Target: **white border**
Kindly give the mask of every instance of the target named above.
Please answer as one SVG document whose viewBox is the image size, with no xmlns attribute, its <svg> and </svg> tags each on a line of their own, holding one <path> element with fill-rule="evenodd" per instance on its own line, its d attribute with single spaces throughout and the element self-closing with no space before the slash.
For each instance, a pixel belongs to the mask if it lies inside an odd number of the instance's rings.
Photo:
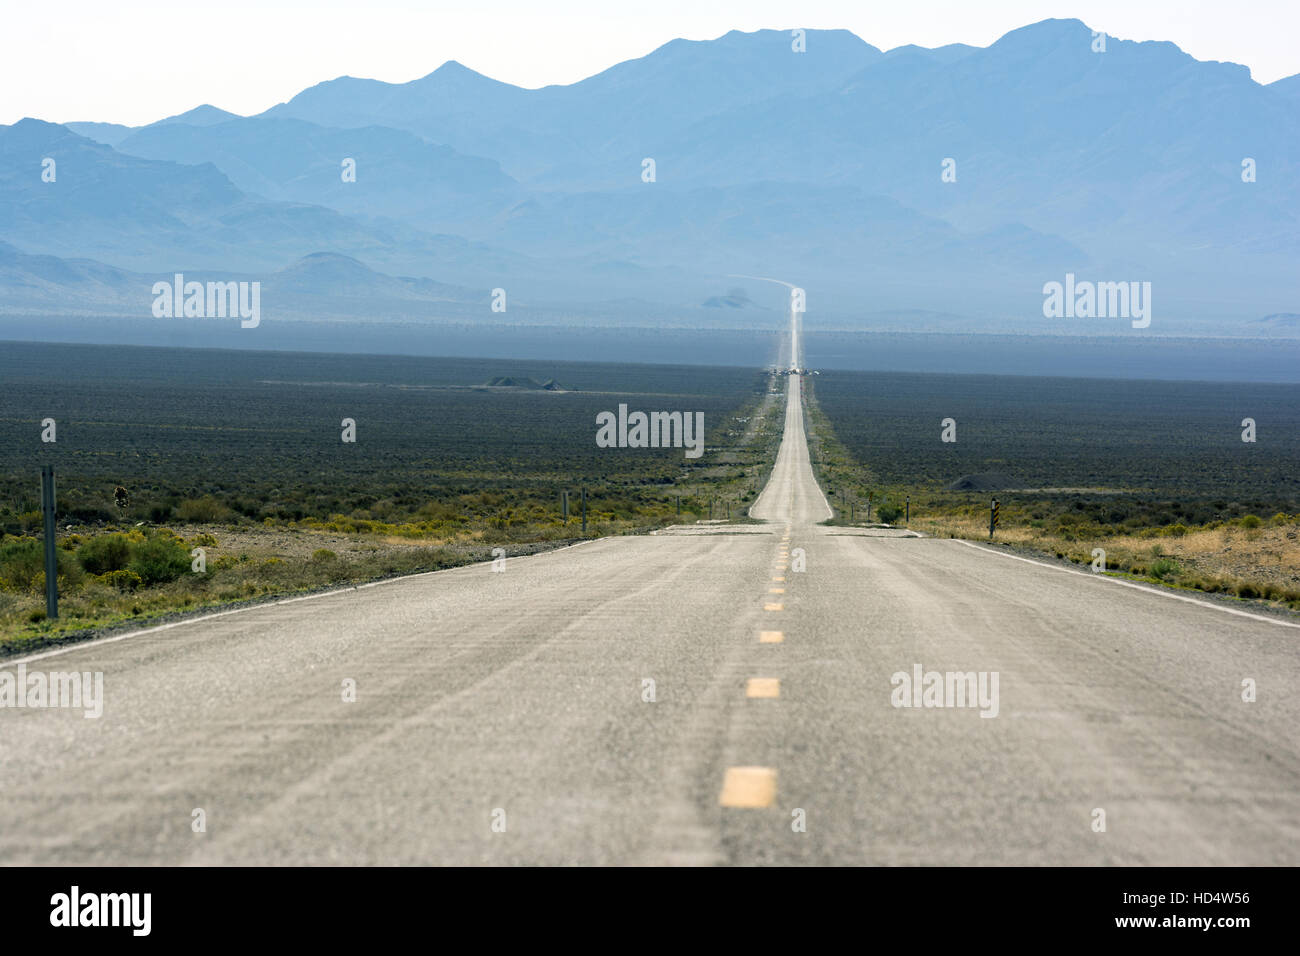
<svg viewBox="0 0 1300 956">
<path fill-rule="evenodd" d="M 1226 607 L 1220 604 L 1108 576 L 1086 572 L 1010 554 L 979 544 L 961 539 L 948 539 L 975 549 L 1007 558 L 1083 577 L 1087 579 L 1108 582 L 1147 593 L 1185 602 L 1226 613 L 1280 626 L 1300 629 L 1300 624 L 1268 616 Z"/>
</svg>

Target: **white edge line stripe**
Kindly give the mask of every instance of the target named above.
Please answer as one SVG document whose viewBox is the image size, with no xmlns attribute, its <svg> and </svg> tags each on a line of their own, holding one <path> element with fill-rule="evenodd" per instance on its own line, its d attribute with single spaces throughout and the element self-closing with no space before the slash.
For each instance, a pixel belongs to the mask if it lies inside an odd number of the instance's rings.
<svg viewBox="0 0 1300 956">
<path fill-rule="evenodd" d="M 984 552 L 1089 579 L 1106 582 L 1134 589 L 1146 593 L 1186 602 L 1199 606 L 1222 612 L 1284 627 L 1300 628 L 1300 624 L 1250 612 L 1227 607 L 1211 602 L 1111 577 L 1084 572 L 1006 553 L 972 542 L 961 539 L 949 539 Z"/>
<path fill-rule="evenodd" d="M 333 596 L 348 592 L 420 578 L 425 576 L 448 573 L 491 564 L 491 560 L 432 571 L 400 576 L 353 586 L 344 586 L 312 594 L 227 609 L 179 621 L 175 621 L 104 638 L 71 642 L 67 646 L 20 657 L 0 658 L 0 669 L 21 663 L 26 663 L 116 642 L 169 629 L 208 621 L 225 616 L 315 599 Z M 606 539 L 599 538 L 581 541 L 574 544 L 520 557 L 540 557 L 560 552 Z"/>
</svg>

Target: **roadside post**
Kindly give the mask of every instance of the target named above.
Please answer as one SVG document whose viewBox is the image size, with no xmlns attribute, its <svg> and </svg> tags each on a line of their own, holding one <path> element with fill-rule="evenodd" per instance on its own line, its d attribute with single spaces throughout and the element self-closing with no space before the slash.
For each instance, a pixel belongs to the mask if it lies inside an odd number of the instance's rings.
<svg viewBox="0 0 1300 956">
<path fill-rule="evenodd" d="M 999 502 L 995 499 L 991 500 L 990 514 L 989 539 L 993 539 L 995 529 L 997 528 L 999 521 Z"/>
<path fill-rule="evenodd" d="M 569 518 L 569 492 L 565 490 L 561 493 L 563 521 L 566 525 Z"/>
<path fill-rule="evenodd" d="M 905 525 L 908 525 L 910 522 L 910 496 L 907 496 L 905 506 Z"/>
<path fill-rule="evenodd" d="M 587 492 L 584 485 L 581 489 L 582 530 L 582 533 L 585 535 L 587 531 Z"/>
<path fill-rule="evenodd" d="M 44 530 L 44 555 L 46 586 L 47 618 L 52 620 L 58 618 L 57 565 L 57 558 L 55 536 L 56 516 L 54 474 L 52 465 L 44 465 L 42 469 L 42 503 Z"/>
</svg>

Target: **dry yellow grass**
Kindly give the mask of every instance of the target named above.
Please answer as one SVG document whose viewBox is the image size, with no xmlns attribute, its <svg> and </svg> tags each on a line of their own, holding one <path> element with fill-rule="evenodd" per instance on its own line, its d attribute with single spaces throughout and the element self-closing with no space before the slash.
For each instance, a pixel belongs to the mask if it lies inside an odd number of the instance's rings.
<svg viewBox="0 0 1300 956">
<path fill-rule="evenodd" d="M 1233 526 L 1192 530 L 1182 536 L 1118 536 L 1089 539 L 1078 537 L 1072 540 L 1050 532 L 1026 526 L 999 527 L 995 540 L 1066 556 L 1079 563 L 1092 561 L 1092 548 L 1103 548 L 1109 568 L 1149 574 L 1153 566 L 1162 559 L 1175 563 L 1178 571 L 1168 576 L 1171 581 L 1195 588 L 1213 579 L 1235 585 L 1242 582 L 1300 593 L 1300 527 L 1292 523 L 1249 529 Z M 988 540 L 987 520 L 952 516 L 913 522 L 915 528 L 933 536 Z"/>
</svg>

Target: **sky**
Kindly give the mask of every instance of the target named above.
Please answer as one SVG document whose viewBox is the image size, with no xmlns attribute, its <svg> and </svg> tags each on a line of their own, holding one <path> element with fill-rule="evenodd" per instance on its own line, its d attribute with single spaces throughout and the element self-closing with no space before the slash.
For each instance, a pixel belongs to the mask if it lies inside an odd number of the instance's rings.
<svg viewBox="0 0 1300 956">
<path fill-rule="evenodd" d="M 96 121 L 140 125 L 208 103 L 244 115 L 260 112 L 319 82 L 345 74 L 402 83 L 423 76 L 452 58 L 492 78 L 529 88 L 577 81 L 624 60 L 642 56 L 673 38 L 712 39 L 732 30 L 846 28 L 882 50 L 911 43 L 931 47 L 958 41 L 984 47 L 1011 29 L 1052 17 L 1073 17 L 1120 39 L 1172 41 L 1197 59 L 1231 61 L 1249 66 L 1256 81 L 1265 83 L 1300 72 L 1300 0 L 909 0 L 901 3 L 864 0 L 460 0 L 430 3 L 413 0 L 162 0 L 62 0 L 54 5 L 14 1 L 0 15 L 0 125 L 31 116 L 55 122 Z"/>
</svg>

